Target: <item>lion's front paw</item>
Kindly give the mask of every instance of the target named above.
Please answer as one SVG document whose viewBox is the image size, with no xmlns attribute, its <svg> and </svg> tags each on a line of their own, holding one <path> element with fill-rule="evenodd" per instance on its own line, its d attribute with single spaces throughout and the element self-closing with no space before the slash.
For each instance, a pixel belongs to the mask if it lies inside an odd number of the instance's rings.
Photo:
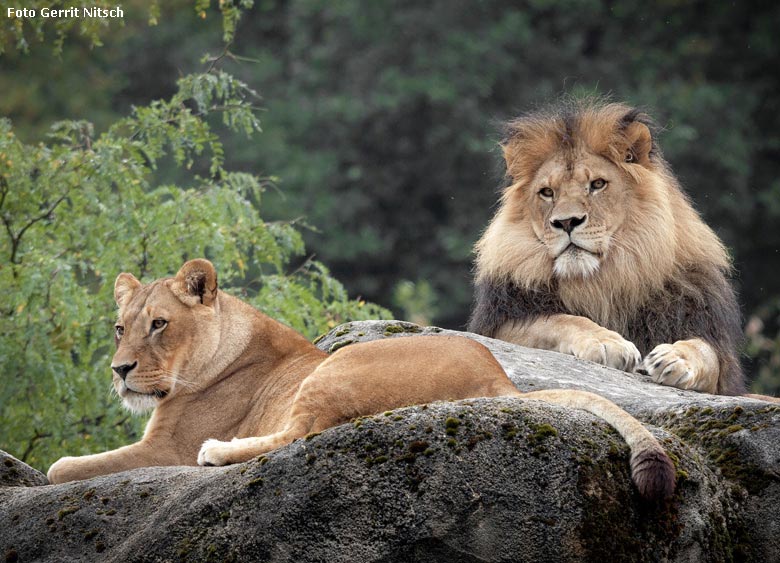
<svg viewBox="0 0 780 563">
<path fill-rule="evenodd" d="M 230 464 L 230 454 L 232 450 L 230 442 L 225 442 L 214 439 L 209 439 L 204 442 L 198 454 L 197 463 L 202 466 L 221 466 Z"/>
<path fill-rule="evenodd" d="M 702 352 L 684 341 L 671 344 L 660 344 L 651 351 L 637 368 L 637 372 L 648 375 L 657 383 L 684 389 L 715 393 L 717 386 L 717 370 L 707 369 Z"/>
<path fill-rule="evenodd" d="M 578 358 L 595 362 L 604 365 L 626 371 L 632 371 L 641 359 L 641 355 L 635 345 L 614 331 L 604 330 L 592 336 L 585 337 L 571 344 L 570 353 Z"/>
</svg>

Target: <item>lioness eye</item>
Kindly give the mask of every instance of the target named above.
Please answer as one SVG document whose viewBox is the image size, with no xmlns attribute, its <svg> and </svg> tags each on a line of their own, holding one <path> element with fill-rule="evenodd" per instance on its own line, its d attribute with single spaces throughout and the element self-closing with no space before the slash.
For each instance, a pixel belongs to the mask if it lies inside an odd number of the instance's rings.
<svg viewBox="0 0 780 563">
<path fill-rule="evenodd" d="M 115 328 L 115 334 L 117 339 L 121 338 L 123 336 L 124 332 L 124 327 L 120 325 L 116 325 Z"/>
<path fill-rule="evenodd" d="M 607 184 L 607 183 L 604 179 L 598 178 L 600 179 L 593 180 L 590 184 L 591 191 L 592 190 L 599 190 L 604 188 Z"/>
<path fill-rule="evenodd" d="M 553 197 L 554 193 L 552 189 L 548 187 L 541 188 L 538 193 L 541 197 L 545 198 L 549 198 Z"/>
<path fill-rule="evenodd" d="M 625 157 L 625 162 L 630 163 L 634 162 L 635 161 L 635 157 L 632 151 L 628 150 Z"/>
<path fill-rule="evenodd" d="M 158 318 L 153 320 L 152 324 L 152 328 L 153 330 L 157 330 L 161 329 L 167 325 L 167 321 L 161 318 Z"/>
</svg>

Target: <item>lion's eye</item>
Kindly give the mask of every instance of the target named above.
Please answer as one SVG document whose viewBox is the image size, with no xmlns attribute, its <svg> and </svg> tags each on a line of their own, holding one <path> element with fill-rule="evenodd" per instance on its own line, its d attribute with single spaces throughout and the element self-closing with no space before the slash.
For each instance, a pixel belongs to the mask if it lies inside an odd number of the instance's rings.
<svg viewBox="0 0 780 563">
<path fill-rule="evenodd" d="M 115 325 L 115 334 L 117 339 L 121 338 L 123 336 L 124 332 L 124 327 L 121 325 Z"/>
<path fill-rule="evenodd" d="M 159 330 L 165 327 L 168 323 L 165 319 L 159 318 L 152 320 L 152 330 Z"/>
<path fill-rule="evenodd" d="M 626 163 L 631 163 L 635 161 L 635 157 L 632 151 L 628 150 L 626 153 L 625 160 Z"/>
<path fill-rule="evenodd" d="M 600 179 L 593 180 L 590 184 L 590 188 L 594 191 L 602 189 L 606 187 L 607 183 L 604 179 L 598 178 Z"/>
<path fill-rule="evenodd" d="M 553 189 L 549 187 L 544 187 L 538 191 L 539 195 L 543 198 L 548 199 L 553 197 L 554 193 Z"/>
</svg>

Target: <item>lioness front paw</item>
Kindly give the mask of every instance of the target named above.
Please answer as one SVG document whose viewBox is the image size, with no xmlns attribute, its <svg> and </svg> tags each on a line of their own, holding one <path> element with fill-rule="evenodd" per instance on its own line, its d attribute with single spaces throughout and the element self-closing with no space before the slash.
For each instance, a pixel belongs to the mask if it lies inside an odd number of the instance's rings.
<svg viewBox="0 0 780 563">
<path fill-rule="evenodd" d="M 54 463 L 49 469 L 47 473 L 47 478 L 50 484 L 58 484 L 80 479 L 74 471 L 75 467 L 73 461 L 77 458 L 73 457 L 63 457 Z"/>
<path fill-rule="evenodd" d="M 650 376 L 654 382 L 665 385 L 683 389 L 714 393 L 717 389 L 717 362 L 714 369 L 706 364 L 708 350 L 701 350 L 688 341 L 679 341 L 673 344 L 661 344 L 657 346 L 648 354 L 637 368 L 637 372 Z M 713 358 L 716 363 L 717 358 Z"/>
<path fill-rule="evenodd" d="M 232 463 L 229 458 L 232 448 L 230 442 L 225 442 L 214 439 L 209 439 L 204 442 L 198 454 L 197 463 L 202 466 L 222 466 Z"/>
<path fill-rule="evenodd" d="M 569 352 L 578 358 L 591 361 L 625 371 L 632 371 L 641 360 L 641 354 L 635 345 L 617 333 L 606 329 L 591 336 L 587 336 L 571 344 Z"/>
</svg>

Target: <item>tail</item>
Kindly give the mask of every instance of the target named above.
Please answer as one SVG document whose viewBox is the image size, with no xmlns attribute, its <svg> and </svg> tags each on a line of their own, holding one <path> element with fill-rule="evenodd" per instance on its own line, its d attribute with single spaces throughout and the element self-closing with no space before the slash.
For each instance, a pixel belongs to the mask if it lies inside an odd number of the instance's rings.
<svg viewBox="0 0 780 563">
<path fill-rule="evenodd" d="M 558 389 L 560 390 L 546 390 L 517 394 L 522 398 L 537 399 L 556 404 L 585 410 L 601 418 L 617 430 L 629 446 L 631 451 L 630 461 L 632 478 L 642 496 L 649 500 L 665 499 L 673 494 L 675 487 L 675 469 L 671 460 L 655 437 L 634 417 L 604 397 L 586 391 Z"/>
</svg>

